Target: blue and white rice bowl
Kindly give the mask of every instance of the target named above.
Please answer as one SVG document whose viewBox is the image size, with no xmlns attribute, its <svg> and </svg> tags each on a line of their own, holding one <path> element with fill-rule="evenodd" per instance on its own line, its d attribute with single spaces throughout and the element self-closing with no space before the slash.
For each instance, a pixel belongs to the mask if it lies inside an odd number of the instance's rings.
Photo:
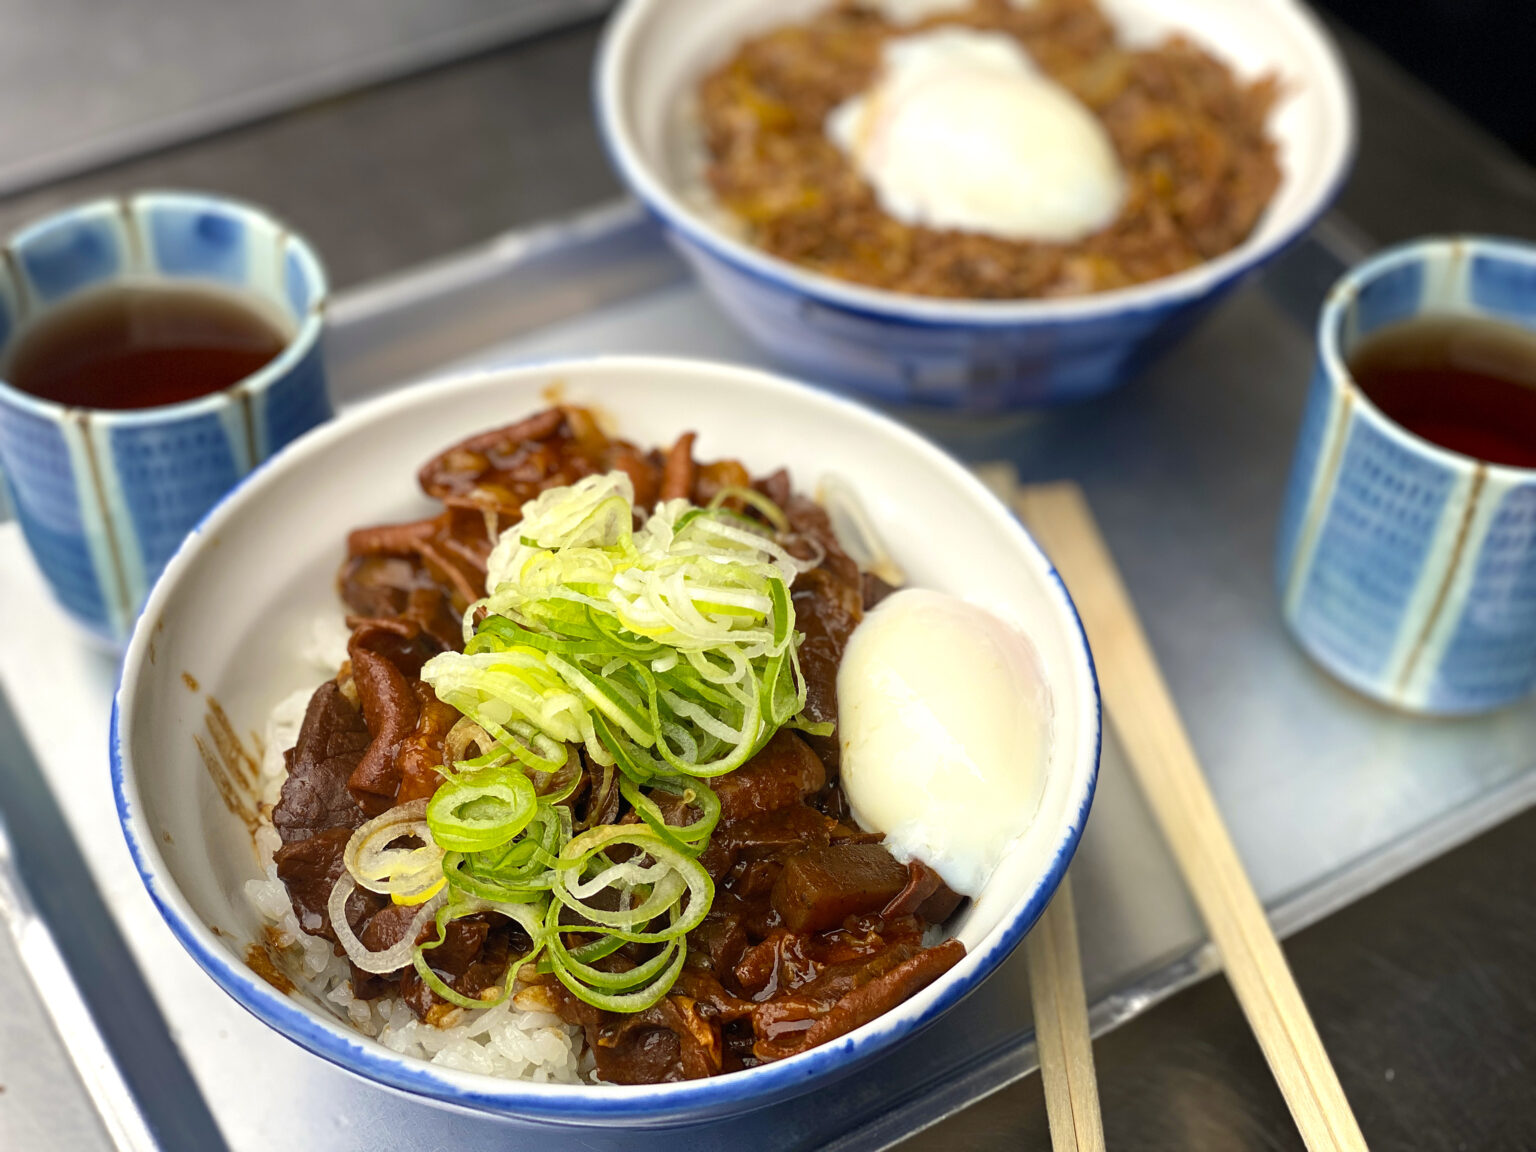
<svg viewBox="0 0 1536 1152">
<path fill-rule="evenodd" d="M 1082 400 L 1117 386 L 1185 332 L 1245 275 L 1274 257 L 1308 230 L 1336 195 L 1354 154 L 1355 116 L 1348 79 L 1336 50 L 1315 17 L 1296 0 L 1098 0 L 1129 44 L 1155 43 L 1171 32 L 1184 32 L 1248 80 L 1270 72 L 1279 76 L 1283 95 L 1269 122 L 1279 150 L 1283 181 L 1252 235 L 1237 248 L 1196 268 L 1146 284 L 1077 298 L 1007 301 L 960 301 L 894 293 L 830 278 L 769 254 L 736 237 L 723 219 L 706 206 L 694 91 L 700 78 L 750 35 L 814 14 L 833 0 L 710 0 L 626 0 L 609 27 L 597 65 L 596 94 L 600 127 L 619 176 L 654 215 L 720 306 L 740 327 L 796 374 L 885 402 L 985 412 Z"/>
<path fill-rule="evenodd" d="M 1039 917 L 1075 852 L 1093 795 L 1101 737 L 1099 698 L 1089 651 L 1074 609 L 1054 570 L 1015 518 L 961 465 L 910 431 L 860 406 L 763 372 L 702 362 L 610 357 L 459 377 L 403 391 L 348 413 L 297 443 L 226 497 L 172 559 L 149 601 L 127 653 L 115 707 L 111 743 L 113 780 L 125 835 L 144 881 L 172 931 L 208 974 L 254 1015 L 312 1052 L 360 1076 L 427 1099 L 536 1123 L 659 1128 L 715 1121 L 824 1086 L 935 1021 L 998 967 Z M 265 922 L 243 892 L 262 877 L 239 787 L 232 803 L 201 753 L 215 700 L 235 733 L 258 730 L 276 702 L 323 679 L 304 658 L 317 621 L 340 618 L 333 577 L 351 528 L 428 514 L 436 507 L 416 489 L 415 466 L 458 439 L 542 408 L 552 386 L 569 402 L 593 406 L 611 420 L 613 432 L 641 444 L 669 443 L 683 430 L 696 429 L 701 458 L 738 457 L 757 475 L 784 465 L 806 492 L 832 472 L 852 485 L 910 583 L 962 595 L 1024 628 L 1034 643 L 1051 697 L 1050 758 L 1038 810 L 979 897 L 946 927 L 968 947 L 965 958 L 936 982 L 878 1019 L 828 1044 L 779 1062 L 706 1080 L 648 1086 L 540 1083 L 500 1079 L 404 1056 L 356 1031 L 329 1005 L 301 990 L 287 996 L 245 965 L 246 949 L 264 939 Z"/>
</svg>

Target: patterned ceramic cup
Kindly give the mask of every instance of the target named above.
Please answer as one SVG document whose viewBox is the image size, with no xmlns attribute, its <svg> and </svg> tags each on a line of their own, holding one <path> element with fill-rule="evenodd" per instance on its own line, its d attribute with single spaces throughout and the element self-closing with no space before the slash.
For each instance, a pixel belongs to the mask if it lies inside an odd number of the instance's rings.
<svg viewBox="0 0 1536 1152">
<path fill-rule="evenodd" d="M 152 193 L 91 203 L 35 223 L 8 239 L 0 272 L 0 358 L 7 354 L 32 323 L 75 294 L 115 283 L 200 282 L 253 300 L 265 315 L 283 318 L 288 342 L 276 359 L 227 389 L 168 406 L 120 410 L 70 408 L 25 393 L 0 380 L 0 472 L 31 550 L 63 607 L 95 633 L 115 643 L 125 640 L 151 585 L 180 542 L 215 502 L 257 464 L 332 413 L 325 387 L 320 341 L 326 292 L 324 272 L 307 244 L 269 216 L 246 205 L 194 194 Z"/>
<path fill-rule="evenodd" d="M 1536 471 L 1494 465 L 1438 447 L 1386 418 L 1353 383 L 1345 363 L 1360 341 L 1379 328 L 1427 313 L 1473 314 L 1536 329 L 1536 247 L 1512 242 L 1469 238 L 1421 241 L 1391 250 L 1354 269 L 1335 286 L 1320 317 L 1319 354 L 1282 518 L 1277 574 L 1285 620 L 1305 650 L 1343 681 L 1368 695 L 1407 710 L 1438 714 L 1475 713 L 1515 701 L 1536 688 Z"/>
</svg>

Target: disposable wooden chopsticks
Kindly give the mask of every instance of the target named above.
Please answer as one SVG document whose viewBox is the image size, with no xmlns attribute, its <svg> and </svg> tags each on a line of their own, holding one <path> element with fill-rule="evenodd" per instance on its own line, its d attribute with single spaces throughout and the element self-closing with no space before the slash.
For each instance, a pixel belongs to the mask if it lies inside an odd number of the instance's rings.
<svg viewBox="0 0 1536 1152">
<path fill-rule="evenodd" d="M 1092 647 L 1108 716 L 1224 962 L 1228 976 L 1309 1150 L 1365 1149 L 1365 1142 L 1283 955 L 1226 830 L 1128 596 L 1081 491 L 1073 484 L 1022 488 L 1014 504 L 1060 572 L 1075 601 Z"/>
<path fill-rule="evenodd" d="M 1025 940 L 1024 945 L 1036 1032 L 1037 1048 L 1053 1146 L 1056 1152 L 1104 1152 L 1104 1141 L 1069 876 L 1064 877 L 1050 905 Z M 1005 503 L 1013 504 L 1018 494 L 1017 472 L 1010 463 L 985 463 L 973 469 L 985 485 Z"/>
<path fill-rule="evenodd" d="M 1069 877 L 1065 876 L 1049 906 L 1024 941 L 1039 1058 L 1053 1148 L 1058 1152 L 1101 1152 L 1105 1149 Z"/>
</svg>

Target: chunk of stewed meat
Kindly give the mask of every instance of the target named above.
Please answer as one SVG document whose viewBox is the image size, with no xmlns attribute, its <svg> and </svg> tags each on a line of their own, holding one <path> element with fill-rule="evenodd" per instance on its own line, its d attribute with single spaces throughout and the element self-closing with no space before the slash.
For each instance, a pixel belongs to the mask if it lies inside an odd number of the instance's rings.
<svg viewBox="0 0 1536 1152">
<path fill-rule="evenodd" d="M 830 843 L 837 823 L 806 804 L 795 804 L 788 807 L 722 824 L 716 830 L 699 862 L 713 875 L 724 875 L 741 863 L 780 858 L 811 847 Z"/>
<path fill-rule="evenodd" d="M 721 819 L 723 823 L 788 807 L 821 790 L 826 782 L 825 767 L 798 734 L 788 729 L 780 729 L 758 753 L 739 769 L 711 782 L 721 803 Z"/>
<path fill-rule="evenodd" d="M 424 628 L 421 622 L 408 616 L 374 618 L 349 615 L 346 622 L 352 633 L 348 649 L 367 649 L 385 658 L 408 679 L 418 678 L 422 666 L 433 657 L 455 646 L 443 644 L 439 638 Z M 456 640 L 461 640 L 462 628 L 460 623 Z"/>
<path fill-rule="evenodd" d="M 390 902 L 386 904 L 359 926 L 357 933 L 359 941 L 368 952 L 382 952 L 394 947 L 405 939 L 421 908 L 415 906 Z"/>
<path fill-rule="evenodd" d="M 763 1061 L 781 1059 L 832 1040 L 874 1019 L 907 1000 L 940 977 L 964 957 L 965 947 L 959 940 L 949 939 L 934 947 L 910 952 L 904 947 L 891 949 L 865 968 L 870 977 L 842 994 L 824 1011 L 814 998 L 797 993 L 763 1005 L 755 1019 L 760 1040 L 754 1047 L 754 1054 Z M 883 971 L 873 971 L 886 966 L 878 961 L 900 960 Z"/>
<path fill-rule="evenodd" d="M 372 741 L 362 713 L 349 702 L 334 681 L 327 681 L 312 695 L 295 745 L 288 757 L 289 772 L 273 814 L 273 824 L 286 844 L 307 839 L 328 828 L 355 829 L 367 818 L 348 787 L 348 781 Z"/>
<path fill-rule="evenodd" d="M 818 811 L 804 804 L 795 805 L 724 824 L 716 830 L 710 847 L 719 846 L 733 853 L 735 861 L 782 857 L 811 847 L 829 844 L 835 823 Z"/>
<path fill-rule="evenodd" d="M 703 1016 L 696 1001 L 683 996 L 669 995 L 644 1011 L 628 1015 L 617 1015 L 607 1024 L 588 1031 L 599 1078 L 612 1084 L 639 1084 L 669 1082 L 707 1077 L 721 1071 L 722 1049 L 719 1028 Z"/>
<path fill-rule="evenodd" d="M 432 797 L 443 780 L 444 748 L 448 735 L 461 718 L 458 710 L 438 700 L 430 685 L 418 680 L 411 683 L 418 701 L 419 712 L 415 730 L 400 744 L 396 759 L 400 774 L 400 784 L 395 798 L 397 805 Z"/>
<path fill-rule="evenodd" d="M 334 938 L 330 928 L 327 904 L 333 888 L 344 870 L 343 853 L 353 830 L 342 827 L 323 830 L 306 839 L 293 841 L 280 847 L 274 854 L 278 877 L 286 886 L 295 915 L 302 929 L 308 934 Z"/>
<path fill-rule="evenodd" d="M 820 503 L 799 493 L 792 493 L 783 508 L 789 523 L 792 547 L 795 538 L 814 544 L 822 559 L 818 570 L 825 571 L 841 583 L 858 586 L 862 577 L 857 564 L 844 550 L 832 526 L 830 517 Z"/>
<path fill-rule="evenodd" d="M 437 976 L 459 995 L 472 999 L 484 999 L 487 994 L 499 995 L 511 956 L 512 926 L 499 918 L 496 922 L 479 915 L 454 920 L 447 925 L 443 944 L 423 949 L 423 958 Z M 441 1023 L 453 1006 L 436 994 L 412 966 L 399 978 L 400 995 L 420 1019 L 430 1023 Z M 437 937 L 435 926 L 427 925 L 417 942 L 429 942 Z"/>
<path fill-rule="evenodd" d="M 950 889 L 938 873 L 922 861 L 914 859 L 907 863 L 908 879 L 906 887 L 882 910 L 882 915 L 888 917 L 916 915 L 930 923 L 943 923 L 965 898 Z"/>
<path fill-rule="evenodd" d="M 419 469 L 418 482 L 428 496 L 440 499 L 475 492 L 494 492 L 512 477 L 536 484 L 557 469 L 559 453 L 542 451 L 542 443 L 555 439 L 565 423 L 565 414 L 560 408 L 549 408 L 510 425 L 478 434 L 460 442 Z M 508 492 L 505 502 L 513 512 L 521 505 L 517 498 L 526 494 Z"/>
<path fill-rule="evenodd" d="M 838 669 L 847 643 L 862 617 L 862 588 L 857 581 L 850 583 L 840 580 L 825 566 L 801 574 L 795 582 L 792 593 L 796 628 L 805 637 L 798 650 L 798 657 L 807 692 L 804 715 L 813 722 L 836 724 L 838 715 L 836 686 Z M 808 742 L 827 764 L 834 767 L 839 763 L 840 754 L 835 731 L 831 735 L 807 737 Z"/>
<path fill-rule="evenodd" d="M 786 927 L 793 932 L 818 932 L 838 927 L 849 916 L 883 909 L 905 889 L 908 881 L 907 869 L 895 860 L 882 844 L 845 843 L 810 849 L 787 859 L 772 891 L 771 904 Z"/>
<path fill-rule="evenodd" d="M 388 618 L 405 614 L 413 591 L 432 586 L 429 578 L 414 557 L 404 557 L 381 553 L 364 553 L 350 556 L 338 571 L 337 582 L 338 591 L 344 603 L 358 616 L 370 618 Z"/>
<path fill-rule="evenodd" d="M 440 587 L 417 556 L 402 557 L 379 553 L 352 554 L 343 564 L 337 574 L 338 593 L 351 611 L 347 626 L 356 629 L 370 624 L 413 629 L 418 635 L 415 644 L 423 661 L 438 651 L 455 650 L 462 646 L 462 619 L 452 608 L 452 589 Z M 411 658 L 402 650 L 396 663 L 408 675 L 414 674 Z"/>
<path fill-rule="evenodd" d="M 684 432 L 667 452 L 659 500 L 687 499 L 692 491 L 696 473 L 696 466 L 691 452 L 697 435 L 693 432 Z"/>
<path fill-rule="evenodd" d="M 421 704 L 408 681 L 390 660 L 372 651 L 353 644 L 350 650 L 354 678 L 367 729 L 373 735 L 367 749 L 348 778 L 348 787 L 365 813 L 375 817 L 393 806 L 402 775 L 395 758 L 403 741 L 415 731 Z"/>
<path fill-rule="evenodd" d="M 740 960 L 749 943 L 741 915 L 733 911 L 723 912 L 712 910 L 698 927 L 689 933 L 688 940 L 690 962 L 696 962 L 717 974 L 730 972 Z"/>
</svg>

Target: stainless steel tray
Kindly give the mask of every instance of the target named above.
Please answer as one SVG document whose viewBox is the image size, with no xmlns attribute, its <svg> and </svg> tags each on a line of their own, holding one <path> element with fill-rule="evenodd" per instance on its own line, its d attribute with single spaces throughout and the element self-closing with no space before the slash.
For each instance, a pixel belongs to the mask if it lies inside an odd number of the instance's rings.
<svg viewBox="0 0 1536 1152">
<path fill-rule="evenodd" d="M 1122 392 L 1074 410 L 979 421 L 914 412 L 897 412 L 967 460 L 1012 462 L 1024 480 L 1074 478 L 1085 486 L 1128 582 L 1246 864 L 1282 933 L 1296 930 L 1536 801 L 1536 707 L 1526 705 L 1480 721 L 1428 722 L 1390 713 L 1346 692 L 1309 664 L 1283 635 L 1270 585 L 1271 540 L 1311 359 L 1310 318 L 1331 275 L 1365 249 L 1343 220 L 1330 219 L 1294 254 L 1236 295 L 1170 356 Z M 0 683 L 222 1135 L 238 1151 L 317 1142 L 337 1150 L 516 1145 L 525 1127 L 437 1110 L 355 1080 L 303 1052 L 241 1013 L 179 950 L 132 875 L 105 786 L 81 784 L 105 773 L 104 736 L 114 662 L 78 643 L 46 597 L 11 525 L 0 534 Z M 336 301 L 330 353 L 335 391 L 344 406 L 439 370 L 608 352 L 655 352 L 762 362 L 690 280 L 639 211 L 625 204 L 559 227 L 508 237 L 477 251 L 350 294 Z M 539 1147 L 796 1148 L 828 1145 L 846 1151 L 885 1148 L 1033 1070 L 1035 1058 L 1021 955 L 926 1034 L 832 1091 L 757 1114 L 728 1133 L 704 1127 L 658 1135 L 540 1132 Z M 1097 1031 L 1112 1028 L 1212 970 L 1214 961 L 1172 864 L 1110 738 L 1093 815 L 1073 866 L 1087 985 Z M 0 792 L 12 825 L 28 817 Z M 71 724 L 67 748 L 54 735 Z"/>
</svg>

